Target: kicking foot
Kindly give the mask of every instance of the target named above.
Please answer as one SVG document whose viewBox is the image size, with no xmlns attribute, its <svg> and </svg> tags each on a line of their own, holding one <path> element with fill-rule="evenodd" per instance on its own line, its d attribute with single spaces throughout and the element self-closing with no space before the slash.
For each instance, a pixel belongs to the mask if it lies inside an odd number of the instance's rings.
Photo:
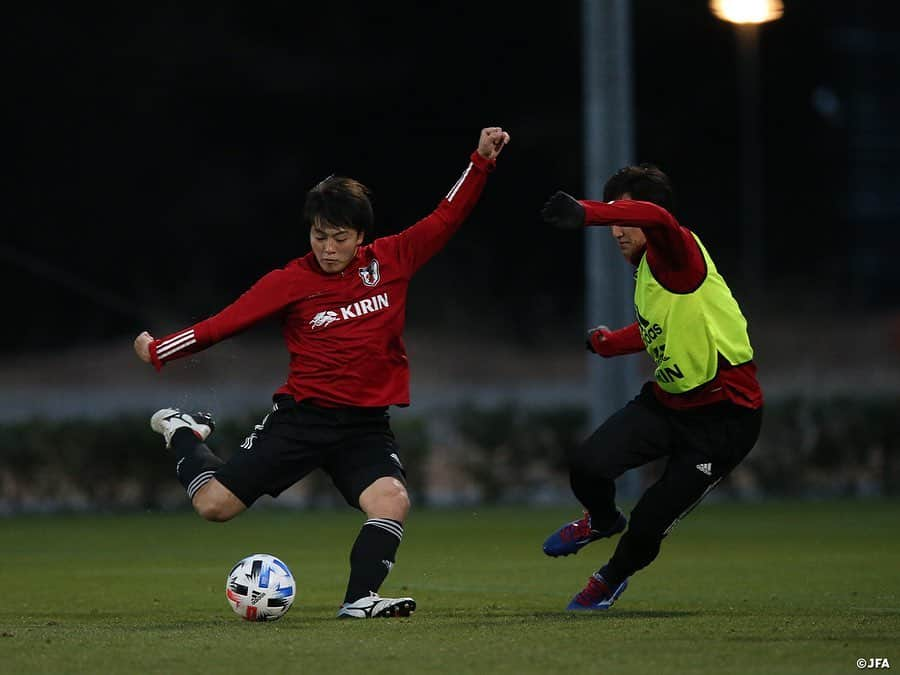
<svg viewBox="0 0 900 675">
<path fill-rule="evenodd" d="M 343 603 L 338 612 L 337 618 L 355 618 L 364 619 L 369 618 L 408 617 L 416 608 L 416 601 L 409 597 L 401 598 L 382 598 L 376 593 L 370 593 L 370 595 L 351 603 Z"/>
<path fill-rule="evenodd" d="M 590 514 L 586 510 L 583 518 L 566 524 L 560 528 L 546 539 L 543 545 L 543 550 L 545 554 L 552 557 L 565 556 L 578 553 L 581 548 L 596 540 L 612 536 L 621 532 L 626 528 L 627 520 L 623 513 L 618 512 L 616 521 L 608 528 L 604 530 L 597 530 L 592 527 Z"/>
<path fill-rule="evenodd" d="M 174 432 L 181 428 L 190 428 L 201 441 L 205 441 L 215 428 L 215 424 L 211 414 L 206 412 L 198 412 L 186 413 L 176 408 L 162 408 L 152 415 L 150 425 L 152 430 L 163 435 L 168 449 L 171 447 L 171 439 Z"/>
</svg>

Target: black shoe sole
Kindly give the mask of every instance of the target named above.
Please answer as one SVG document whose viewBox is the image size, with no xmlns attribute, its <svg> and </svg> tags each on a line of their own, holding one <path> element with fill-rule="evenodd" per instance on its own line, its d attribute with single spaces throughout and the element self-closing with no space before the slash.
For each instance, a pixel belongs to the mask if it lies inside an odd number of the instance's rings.
<svg viewBox="0 0 900 675">
<path fill-rule="evenodd" d="M 384 609 L 374 616 L 374 618 L 408 617 L 416 608 L 416 603 L 412 600 L 405 600 Z"/>
</svg>

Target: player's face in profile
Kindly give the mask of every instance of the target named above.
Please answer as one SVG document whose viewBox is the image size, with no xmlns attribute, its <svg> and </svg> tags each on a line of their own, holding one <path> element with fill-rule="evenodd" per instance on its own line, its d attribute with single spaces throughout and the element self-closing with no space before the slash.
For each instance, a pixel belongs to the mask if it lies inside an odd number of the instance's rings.
<svg viewBox="0 0 900 675">
<path fill-rule="evenodd" d="M 638 227 L 633 227 L 614 225 L 610 229 L 612 236 L 616 240 L 622 254 L 626 260 L 633 263 L 638 261 L 634 258 L 646 247 L 646 237 L 643 231 Z M 615 199 L 632 199 L 631 194 L 626 192 Z"/>
<path fill-rule="evenodd" d="M 611 233 L 618 245 L 622 254 L 628 262 L 636 262 L 634 257 L 639 255 L 646 245 L 646 237 L 642 230 L 638 227 L 632 227 L 613 225 L 610 229 Z"/>
<path fill-rule="evenodd" d="M 364 234 L 348 227 L 341 227 L 313 225 L 310 230 L 310 241 L 312 250 L 321 268 L 327 273 L 338 273 L 343 271 L 355 256 L 357 248 L 362 242 Z"/>
</svg>

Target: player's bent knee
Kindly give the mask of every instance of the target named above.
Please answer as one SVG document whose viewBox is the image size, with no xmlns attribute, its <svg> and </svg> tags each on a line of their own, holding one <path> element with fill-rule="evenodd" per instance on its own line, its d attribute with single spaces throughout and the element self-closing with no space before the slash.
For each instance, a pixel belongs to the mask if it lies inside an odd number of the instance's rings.
<svg viewBox="0 0 900 675">
<path fill-rule="evenodd" d="M 385 517 L 400 521 L 404 521 L 410 509 L 410 500 L 407 492 L 402 485 L 397 489 L 380 495 L 375 503 L 372 512 L 368 514 L 371 517 Z"/>
<path fill-rule="evenodd" d="M 195 511 L 203 518 L 208 521 L 215 522 L 225 522 L 234 517 L 235 513 L 230 512 L 227 508 L 220 504 L 200 501 L 194 503 Z"/>
<path fill-rule="evenodd" d="M 390 518 L 401 522 L 405 520 L 410 508 L 410 500 L 405 486 L 395 478 L 381 478 L 364 490 L 359 499 L 361 509 L 370 517 Z"/>
<path fill-rule="evenodd" d="M 401 515 L 400 520 L 404 520 L 410 509 L 411 504 L 408 493 L 404 487 L 403 487 L 390 499 L 391 508 Z"/>
<path fill-rule="evenodd" d="M 213 522 L 225 522 L 236 516 L 247 507 L 231 492 L 217 481 L 213 480 L 199 490 L 195 495 L 192 503 L 196 512 L 204 519 Z"/>
</svg>

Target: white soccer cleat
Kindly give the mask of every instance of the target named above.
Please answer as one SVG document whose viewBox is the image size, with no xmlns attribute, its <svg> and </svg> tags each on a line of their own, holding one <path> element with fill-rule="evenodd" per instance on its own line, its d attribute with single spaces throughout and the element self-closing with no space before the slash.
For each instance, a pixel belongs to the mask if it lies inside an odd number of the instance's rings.
<svg viewBox="0 0 900 675">
<path fill-rule="evenodd" d="M 171 448 L 171 438 L 175 431 L 181 428 L 190 428 L 201 441 L 205 441 L 216 427 L 211 414 L 206 412 L 194 412 L 189 414 L 175 408 L 162 408 L 152 415 L 150 425 L 152 430 L 163 435 L 167 448 Z"/>
<path fill-rule="evenodd" d="M 351 603 L 344 603 L 338 611 L 337 618 L 352 618 L 365 619 L 369 618 L 408 617 L 416 608 L 416 602 L 411 598 L 382 598 L 376 593 L 370 591 L 370 595 Z"/>
</svg>

